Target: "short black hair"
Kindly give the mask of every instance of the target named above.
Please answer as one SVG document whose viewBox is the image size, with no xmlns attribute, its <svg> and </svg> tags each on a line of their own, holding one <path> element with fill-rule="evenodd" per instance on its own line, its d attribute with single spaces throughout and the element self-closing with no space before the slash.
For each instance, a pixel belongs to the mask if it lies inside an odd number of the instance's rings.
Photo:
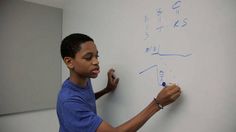
<svg viewBox="0 0 236 132">
<path fill-rule="evenodd" d="M 88 41 L 93 41 L 94 43 L 94 40 L 90 37 L 87 35 L 79 33 L 74 33 L 72 34 L 71 34 L 63 39 L 61 43 L 60 52 L 61 50 L 61 56 L 63 60 L 65 56 L 66 57 L 70 57 L 75 58 L 75 54 L 79 51 L 80 51 L 81 47 L 81 43 L 82 44 Z"/>
</svg>

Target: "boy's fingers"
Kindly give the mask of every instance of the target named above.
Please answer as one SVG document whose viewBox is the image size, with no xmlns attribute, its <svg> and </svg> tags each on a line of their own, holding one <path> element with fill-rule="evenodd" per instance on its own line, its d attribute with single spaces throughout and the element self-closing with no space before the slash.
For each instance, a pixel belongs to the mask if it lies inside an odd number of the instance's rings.
<svg viewBox="0 0 236 132">
<path fill-rule="evenodd" d="M 175 100 L 180 96 L 181 92 L 176 92 L 178 93 L 173 94 L 170 98 L 173 100 Z"/>
<path fill-rule="evenodd" d="M 177 85 L 172 85 L 167 87 L 170 91 L 172 93 L 181 92 L 180 86 L 179 88 Z"/>
<path fill-rule="evenodd" d="M 110 69 L 108 73 L 109 78 L 110 78 L 114 80 L 116 79 L 116 75 L 114 74 L 115 70 L 114 69 Z"/>
<path fill-rule="evenodd" d="M 109 69 L 108 73 L 111 73 L 116 71 L 112 68 L 110 69 Z"/>
<path fill-rule="evenodd" d="M 118 77 L 115 81 L 116 85 L 117 83 L 118 85 L 119 79 Z"/>
</svg>

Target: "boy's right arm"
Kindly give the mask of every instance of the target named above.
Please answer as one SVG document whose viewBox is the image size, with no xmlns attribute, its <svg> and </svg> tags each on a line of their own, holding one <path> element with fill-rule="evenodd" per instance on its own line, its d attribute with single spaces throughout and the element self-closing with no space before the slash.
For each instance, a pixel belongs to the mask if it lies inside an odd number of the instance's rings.
<svg viewBox="0 0 236 132">
<path fill-rule="evenodd" d="M 162 89 L 160 93 L 157 95 L 156 100 L 154 100 L 144 109 L 141 112 L 131 119 L 123 124 L 117 127 L 112 127 L 111 125 L 104 121 L 101 123 L 97 130 L 97 132 L 134 132 L 136 131 L 144 125 L 148 119 L 150 119 L 154 114 L 160 110 L 160 108 L 157 104 L 157 102 L 163 106 L 165 106 L 173 102 L 180 96 L 181 92 L 180 88 L 178 86 L 174 85 L 170 86 L 166 86 L 168 87 Z"/>
</svg>

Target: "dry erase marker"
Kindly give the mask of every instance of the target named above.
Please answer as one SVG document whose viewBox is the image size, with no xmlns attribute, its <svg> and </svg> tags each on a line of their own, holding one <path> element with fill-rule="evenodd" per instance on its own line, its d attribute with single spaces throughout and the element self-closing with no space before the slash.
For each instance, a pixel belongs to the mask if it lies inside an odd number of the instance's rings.
<svg viewBox="0 0 236 132">
<path fill-rule="evenodd" d="M 166 87 L 166 83 L 164 82 L 162 82 L 162 86 L 165 87 Z"/>
</svg>

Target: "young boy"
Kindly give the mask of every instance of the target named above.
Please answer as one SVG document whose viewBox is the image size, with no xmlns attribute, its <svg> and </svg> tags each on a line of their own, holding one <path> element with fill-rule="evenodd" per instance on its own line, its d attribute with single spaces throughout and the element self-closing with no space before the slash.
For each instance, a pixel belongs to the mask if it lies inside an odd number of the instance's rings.
<svg viewBox="0 0 236 132">
<path fill-rule="evenodd" d="M 100 97 L 116 89 L 119 79 L 115 77 L 113 68 L 108 71 L 108 82 L 106 88 L 94 94 L 92 87 L 90 78 L 96 78 L 100 72 L 99 69 L 98 52 L 95 44 L 94 43 L 93 39 L 86 35 L 77 33 L 76 34 L 72 34 L 63 39 L 61 46 L 61 55 L 64 62 L 68 68 L 70 73 L 70 77 L 66 80 L 64 82 L 58 96 L 57 109 L 57 113 L 60 125 L 60 132 L 123 132 L 133 132 L 138 130 L 148 119 L 165 106 L 175 101 L 179 97 L 181 92 L 179 87 L 175 85 L 167 86 L 163 89 L 153 101 L 142 111 L 134 117 L 120 126 L 114 127 L 105 121 L 100 118 L 97 114 L 96 109 L 96 105 L 95 101 Z"/>
</svg>

